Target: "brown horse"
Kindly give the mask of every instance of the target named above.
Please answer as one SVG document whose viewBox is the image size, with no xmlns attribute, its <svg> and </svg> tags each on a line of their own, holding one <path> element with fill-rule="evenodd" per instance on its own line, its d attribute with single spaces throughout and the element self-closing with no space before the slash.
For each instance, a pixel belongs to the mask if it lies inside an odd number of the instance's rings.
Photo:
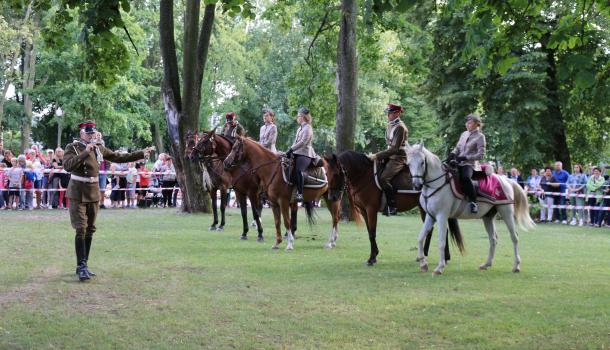
<svg viewBox="0 0 610 350">
<path fill-rule="evenodd" d="M 286 236 L 288 241 L 286 250 L 294 250 L 294 236 L 296 229 L 298 206 L 296 202 L 292 201 L 293 188 L 285 183 L 282 173 L 282 156 L 274 153 L 266 149 L 253 140 L 238 136 L 231 152 L 225 161 L 225 169 L 238 165 L 246 171 L 256 175 L 272 207 L 276 229 L 276 241 L 272 248 L 277 250 L 282 241 L 281 226 L 282 217 L 286 232 Z M 342 188 L 330 188 L 327 184 L 319 188 L 305 188 L 303 195 L 306 212 L 309 223 L 313 223 L 313 208 L 312 201 L 317 200 L 323 197 L 333 220 L 333 226 L 327 248 L 331 248 L 335 246 L 338 233 L 338 227 L 340 204 L 342 192 Z M 325 161 L 324 165 L 326 169 L 328 165 Z"/>
<path fill-rule="evenodd" d="M 361 214 L 366 224 L 371 248 L 370 255 L 366 265 L 372 266 L 376 263 L 379 252 L 376 240 L 377 217 L 381 204 L 382 193 L 375 183 L 373 162 L 360 152 L 346 151 L 337 156 L 333 155 L 327 159 L 329 166 L 328 174 L 342 174 L 343 176 L 335 179 L 336 186 L 345 186 L 349 195 L 350 205 L 355 213 L 354 218 L 358 220 Z M 397 211 L 402 212 L 419 206 L 422 222 L 427 214 L 419 204 L 420 192 L 414 192 L 404 194 L 400 193 L 396 194 Z M 460 235 L 456 219 L 449 224 L 452 238 Z M 425 249 L 425 254 L 427 255 L 432 234 L 432 229 L 427 235 Z M 448 244 L 444 253 L 449 256 Z M 343 181 L 343 184 L 336 182 Z"/>
<path fill-rule="evenodd" d="M 241 213 L 243 224 L 242 240 L 246 240 L 249 229 L 247 217 L 247 204 L 246 199 L 250 199 L 253 216 L 256 222 L 258 234 L 257 241 L 264 242 L 262 225 L 260 221 L 260 216 L 262 209 L 262 205 L 259 194 L 259 189 L 256 184 L 256 180 L 251 178 L 253 176 L 242 176 L 238 181 L 234 181 L 234 172 L 224 170 L 223 161 L 231 150 L 232 144 L 230 140 L 221 135 L 216 135 L 215 131 L 205 132 L 204 130 L 200 136 L 192 133 L 188 134 L 186 148 L 187 158 L 193 161 L 198 161 L 202 166 L 202 172 L 204 180 L 210 190 L 210 195 L 212 199 L 212 206 L 214 217 L 214 222 L 209 230 L 216 230 L 222 231 L 225 224 L 225 209 L 227 197 L 227 189 L 233 187 L 236 194 L 236 199 L 240 204 Z M 217 229 L 215 228 L 218 223 L 216 193 L 220 189 L 221 197 L 221 202 L 220 206 L 221 216 L 221 226 Z"/>
</svg>

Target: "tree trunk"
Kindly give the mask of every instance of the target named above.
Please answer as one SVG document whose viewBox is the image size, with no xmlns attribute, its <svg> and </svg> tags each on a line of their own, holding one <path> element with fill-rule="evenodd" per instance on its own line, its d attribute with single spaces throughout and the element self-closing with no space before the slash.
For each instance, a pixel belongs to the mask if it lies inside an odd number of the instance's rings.
<svg viewBox="0 0 610 350">
<path fill-rule="evenodd" d="M 340 29 L 337 47 L 337 69 L 336 78 L 337 100 L 336 123 L 336 143 L 337 153 L 354 149 L 355 126 L 357 115 L 357 65 L 356 32 L 357 0 L 342 0 L 342 13 L 340 21 Z M 342 203 L 341 215 L 343 219 L 351 220 L 351 213 L 346 197 Z"/>
<path fill-rule="evenodd" d="M 183 211 L 192 212 L 210 212 L 209 198 L 203 188 L 199 166 L 187 160 L 185 156 L 185 135 L 190 131 L 197 131 L 199 126 L 199 110 L 201 99 L 201 83 L 215 16 L 216 4 L 206 5 L 203 23 L 199 34 L 199 26 L 200 0 L 188 0 L 184 18 L 183 73 L 184 80 L 183 84 L 184 100 L 180 94 L 180 85 L 174 35 L 173 8 L 173 0 L 160 0 L 160 40 L 161 54 L 164 66 L 164 79 L 162 91 L 168 129 L 178 179 L 183 195 Z"/>
<path fill-rule="evenodd" d="M 35 73 L 35 67 L 36 53 L 33 39 L 31 43 L 26 43 L 24 50 L 23 73 L 23 93 L 24 99 L 23 101 L 25 116 L 22 121 L 21 148 L 21 152 L 24 153 L 29 147 L 31 133 L 32 119 L 32 101 L 30 93 L 34 85 Z"/>
<path fill-rule="evenodd" d="M 548 92 L 549 103 L 548 108 L 548 130 L 551 135 L 551 149 L 554 160 L 563 162 L 563 169 L 571 169 L 571 159 L 567 143 L 564 120 L 560 106 L 559 85 L 557 75 L 556 58 L 555 60 L 556 53 L 554 49 L 548 48 L 547 44 L 550 37 L 550 33 L 546 33 L 543 37 L 541 41 L 543 51 L 546 53 L 547 63 L 547 67 L 546 71 L 547 75 L 546 85 Z"/>
<path fill-rule="evenodd" d="M 151 125 L 151 126 L 153 137 L 153 142 L 156 148 L 157 154 L 164 153 L 165 153 L 165 150 L 160 128 L 158 122 L 155 123 Z"/>
</svg>

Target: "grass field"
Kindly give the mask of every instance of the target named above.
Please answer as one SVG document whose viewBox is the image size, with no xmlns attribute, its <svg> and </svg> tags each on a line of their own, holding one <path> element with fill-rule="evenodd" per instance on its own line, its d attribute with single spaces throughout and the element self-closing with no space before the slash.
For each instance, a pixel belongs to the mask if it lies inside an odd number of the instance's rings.
<svg viewBox="0 0 610 350">
<path fill-rule="evenodd" d="M 0 349 L 122 349 L 163 348 L 258 349 L 609 349 L 610 341 L 610 230 L 551 225 L 539 226 L 533 231 L 521 233 L 522 273 L 512 274 L 512 246 L 505 227 L 498 221 L 499 241 L 495 265 L 483 273 L 476 269 L 486 258 L 488 242 L 481 222 L 461 222 L 467 249 L 465 256 L 454 255 L 443 276 L 433 278 L 430 273 L 420 273 L 414 260 L 419 219 L 413 216 L 381 217 L 378 233 L 379 263 L 373 268 L 364 265 L 370 249 L 365 228 L 350 224 L 341 225 L 337 249 L 323 250 L 330 224 L 326 210 L 319 210 L 318 224 L 310 228 L 301 221 L 294 252 L 272 251 L 273 230 L 270 210 L 264 211 L 265 243 L 257 243 L 252 232 L 249 241 L 239 241 L 240 223 L 237 210 L 230 210 L 226 232 L 207 232 L 210 216 L 177 214 L 174 209 L 131 210 L 107 210 L 100 213 L 89 265 L 99 276 L 87 283 L 78 283 L 74 271 L 73 234 L 65 211 L 0 212 Z M 429 260 L 432 268 L 437 262 L 436 238 Z"/>
</svg>

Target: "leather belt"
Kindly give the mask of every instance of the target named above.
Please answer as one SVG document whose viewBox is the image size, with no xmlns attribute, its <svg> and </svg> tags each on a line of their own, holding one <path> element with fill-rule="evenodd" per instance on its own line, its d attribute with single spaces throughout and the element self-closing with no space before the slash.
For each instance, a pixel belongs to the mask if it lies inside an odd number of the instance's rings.
<svg viewBox="0 0 610 350">
<path fill-rule="evenodd" d="M 98 177 L 83 177 L 76 175 L 72 174 L 70 178 L 72 180 L 89 183 L 96 183 L 100 180 L 99 179 Z"/>
</svg>

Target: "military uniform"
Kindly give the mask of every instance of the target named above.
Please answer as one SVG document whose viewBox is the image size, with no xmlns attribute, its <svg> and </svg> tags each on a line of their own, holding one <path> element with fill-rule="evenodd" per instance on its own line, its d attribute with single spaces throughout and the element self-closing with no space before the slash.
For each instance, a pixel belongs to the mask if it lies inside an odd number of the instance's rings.
<svg viewBox="0 0 610 350">
<path fill-rule="evenodd" d="M 222 131 L 222 135 L 232 140 L 238 135 L 243 137 L 245 134 L 245 130 L 237 120 L 235 120 L 236 116 L 234 112 L 230 112 L 225 115 L 227 121 L 224 126 Z"/>
<path fill-rule="evenodd" d="M 86 141 L 79 140 L 66 145 L 63 165 L 65 170 L 71 173 L 70 179 L 67 190 L 67 196 L 70 200 L 70 206 L 69 210 L 71 225 L 76 230 L 75 241 L 75 248 L 77 259 L 77 266 L 86 268 L 93 234 L 96 230 L 95 221 L 99 207 L 100 193 L 98 181 L 100 162 L 104 159 L 114 162 L 121 163 L 139 160 L 145 157 L 144 150 L 126 154 L 117 153 L 110 150 L 101 145 L 97 145 L 92 151 L 86 152 Z"/>
<path fill-rule="evenodd" d="M 385 167 L 379 177 L 380 185 L 386 194 L 387 204 L 386 213 L 395 212 L 394 188 L 392 188 L 391 181 L 406 165 L 407 156 L 405 147 L 408 139 L 408 129 L 399 117 L 388 123 L 386 130 L 385 137 L 387 145 L 387 149 L 383 151 L 379 152 L 374 155 L 375 159 L 386 161 Z M 402 106 L 390 104 L 386 110 L 387 113 L 403 112 Z"/>
</svg>

